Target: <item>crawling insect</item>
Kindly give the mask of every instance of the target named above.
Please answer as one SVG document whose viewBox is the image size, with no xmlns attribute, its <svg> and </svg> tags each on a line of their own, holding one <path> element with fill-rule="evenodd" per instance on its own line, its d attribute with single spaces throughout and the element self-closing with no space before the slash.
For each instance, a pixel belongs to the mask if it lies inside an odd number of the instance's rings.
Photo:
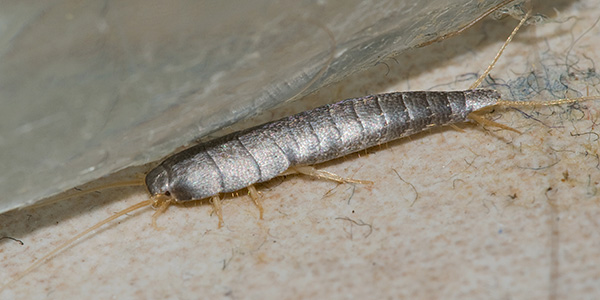
<svg viewBox="0 0 600 300">
<path fill-rule="evenodd" d="M 598 97 L 586 97 L 574 99 L 561 99 L 542 103 L 510 101 L 502 100 L 497 90 L 475 89 L 487 75 L 512 38 L 527 19 L 527 13 L 499 51 L 492 63 L 480 78 L 468 90 L 449 92 L 402 92 L 374 95 L 351 99 L 324 106 L 239 132 L 192 147 L 168 158 L 146 175 L 145 182 L 152 199 L 141 202 L 118 213 L 77 235 L 40 259 L 4 287 L 8 286 L 81 237 L 120 216 L 142 207 L 152 205 L 159 208 L 153 219 L 153 225 L 157 216 L 173 202 L 182 202 L 210 197 L 219 218 L 219 226 L 223 221 L 220 205 L 219 194 L 238 190 L 248 187 L 250 194 L 262 213 L 262 208 L 252 184 L 269 180 L 275 177 L 295 172 L 342 182 L 355 181 L 307 166 L 332 159 L 431 128 L 469 121 L 473 121 L 515 131 L 511 128 L 488 120 L 476 114 L 481 110 L 495 106 L 509 106 L 554 105 L 594 99 Z"/>
</svg>

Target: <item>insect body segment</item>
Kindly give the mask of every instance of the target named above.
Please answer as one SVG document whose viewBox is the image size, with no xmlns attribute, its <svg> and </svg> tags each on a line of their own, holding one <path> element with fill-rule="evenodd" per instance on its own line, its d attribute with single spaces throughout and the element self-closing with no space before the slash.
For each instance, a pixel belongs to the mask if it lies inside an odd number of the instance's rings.
<svg viewBox="0 0 600 300">
<path fill-rule="evenodd" d="M 326 161 L 425 130 L 430 128 L 468 121 L 468 116 L 471 112 L 496 104 L 501 97 L 495 90 L 476 89 L 475 90 L 444 92 L 401 92 L 373 95 L 340 101 L 225 136 L 190 148 L 168 158 L 145 177 L 149 192 L 153 195 L 167 195 L 177 202 L 202 199 L 222 193 L 237 191 L 250 185 L 272 179 L 294 166 L 310 165 Z"/>
</svg>

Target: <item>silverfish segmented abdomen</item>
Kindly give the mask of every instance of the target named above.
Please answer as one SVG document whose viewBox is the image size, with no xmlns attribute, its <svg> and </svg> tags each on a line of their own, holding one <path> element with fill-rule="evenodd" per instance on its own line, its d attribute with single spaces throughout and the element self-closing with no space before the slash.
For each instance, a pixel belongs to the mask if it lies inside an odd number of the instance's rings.
<svg viewBox="0 0 600 300">
<path fill-rule="evenodd" d="M 429 128 L 467 121 L 467 115 L 475 110 L 495 104 L 501 96 L 494 90 L 477 89 L 475 90 L 443 92 L 434 91 L 416 92 L 401 92 L 373 95 L 340 101 L 225 136 L 190 148 L 170 157 L 147 175 L 146 180 L 150 193 L 154 195 L 167 192 L 178 201 L 201 199 L 221 193 L 236 191 L 252 184 L 270 180 L 295 165 L 309 165 L 326 161 L 425 130 Z"/>
</svg>

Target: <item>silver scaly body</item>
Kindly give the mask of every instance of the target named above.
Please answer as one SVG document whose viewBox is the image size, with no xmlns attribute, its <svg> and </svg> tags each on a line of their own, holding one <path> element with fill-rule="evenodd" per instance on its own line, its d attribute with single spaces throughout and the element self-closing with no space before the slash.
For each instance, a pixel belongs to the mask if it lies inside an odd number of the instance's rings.
<svg viewBox="0 0 600 300">
<path fill-rule="evenodd" d="M 198 200 L 222 193 L 237 191 L 252 184 L 270 180 L 293 166 L 316 164 L 423 131 L 430 128 L 468 121 L 467 117 L 469 113 L 496 103 L 501 96 L 495 90 L 475 89 L 475 90 L 443 92 L 436 91 L 416 92 L 400 92 L 365 96 L 326 105 L 248 129 L 230 134 L 189 148 L 166 159 L 146 176 L 146 184 L 151 195 L 166 194 L 178 201 Z"/>
</svg>

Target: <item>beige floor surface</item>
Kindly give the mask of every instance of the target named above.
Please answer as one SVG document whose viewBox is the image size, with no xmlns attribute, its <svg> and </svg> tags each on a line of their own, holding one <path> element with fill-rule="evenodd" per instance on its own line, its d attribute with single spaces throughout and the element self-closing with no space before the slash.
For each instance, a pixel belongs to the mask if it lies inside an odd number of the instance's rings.
<svg viewBox="0 0 600 300">
<path fill-rule="evenodd" d="M 150 208 L 125 216 L 76 243 L 1 293 L 1 299 L 260 299 L 291 299 L 302 298 L 353 299 L 431 298 L 460 299 L 592 299 L 600 293 L 600 170 L 598 121 L 600 104 L 591 102 L 574 106 L 498 110 L 491 115 L 496 121 L 520 130 L 522 134 L 491 128 L 486 130 L 470 125 L 434 130 L 318 166 L 335 173 L 373 181 L 373 185 L 338 184 L 299 176 L 277 179 L 261 187 L 265 212 L 264 220 L 258 220 L 258 211 L 246 195 L 228 199 L 224 205 L 225 227 L 220 229 L 209 205 L 170 208 L 158 221 L 165 229 L 157 232 L 150 225 Z M 287 107 L 263 115 L 231 130 L 273 119 L 335 100 L 387 91 L 434 89 L 466 89 L 474 79 L 472 73 L 481 73 L 518 21 L 486 19 L 460 36 L 389 60 Z M 584 94 L 600 94 L 593 62 L 600 61 L 600 25 L 592 28 L 600 13 L 596 0 L 553 1 L 542 12 L 566 21 L 543 24 L 522 30 L 492 73 L 500 82 L 525 77 L 535 70 L 538 76 L 529 78 L 529 85 L 557 75 Z M 119 210 L 147 198 L 143 188 L 123 188 L 93 194 L 41 208 L 3 213 L 4 232 L 21 241 L 0 239 L 0 283 L 5 283 L 57 244 Z M 137 167 L 105 179 L 111 181 L 132 176 L 146 169 Z"/>
</svg>

